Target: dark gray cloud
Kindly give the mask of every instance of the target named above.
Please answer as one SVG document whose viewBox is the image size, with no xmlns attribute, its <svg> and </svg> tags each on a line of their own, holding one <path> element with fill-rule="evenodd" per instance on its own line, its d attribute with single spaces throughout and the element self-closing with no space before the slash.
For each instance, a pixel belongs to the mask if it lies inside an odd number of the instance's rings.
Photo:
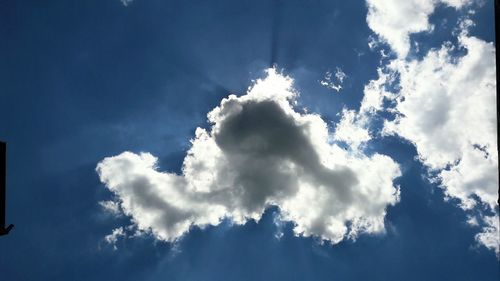
<svg viewBox="0 0 500 281">
<path fill-rule="evenodd" d="M 316 236 L 335 244 L 346 237 L 354 238 L 361 232 L 373 233 L 384 231 L 385 207 L 399 201 L 398 190 L 393 184 L 393 179 L 399 175 L 399 167 L 388 157 L 376 154 L 370 157 L 364 156 L 361 151 L 349 152 L 329 142 L 330 136 L 325 122 L 318 115 L 297 113 L 292 105 L 297 94 L 292 87 L 292 79 L 269 69 L 265 79 L 259 81 L 242 97 L 230 96 L 207 115 L 212 125 L 210 132 L 199 128 L 183 163 L 182 175 L 158 172 L 156 165 L 156 158 L 146 152 L 139 155 L 129 152 L 107 158 L 98 164 L 97 170 L 101 179 L 117 196 L 121 209 L 132 218 L 140 230 L 152 231 L 159 239 L 172 241 L 186 233 L 192 225 L 203 227 L 208 224 L 216 225 L 224 218 L 229 218 L 236 223 L 244 223 L 249 219 L 259 219 L 267 207 L 274 205 L 279 207 L 281 220 L 294 222 L 296 235 Z"/>
</svg>

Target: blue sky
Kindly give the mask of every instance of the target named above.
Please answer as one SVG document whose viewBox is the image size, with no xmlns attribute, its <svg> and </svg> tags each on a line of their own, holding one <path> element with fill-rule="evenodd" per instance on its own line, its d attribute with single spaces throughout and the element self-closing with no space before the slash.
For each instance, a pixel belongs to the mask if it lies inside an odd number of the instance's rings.
<svg viewBox="0 0 500 281">
<path fill-rule="evenodd" d="M 157 1 L 135 0 L 125 5 L 119 0 L 101 1 L 54 1 L 42 4 L 37 1 L 3 1 L 0 5 L 0 139 L 8 143 L 8 181 L 7 222 L 17 225 L 9 235 L 0 238 L 0 272 L 5 280 L 336 280 L 499 280 L 499 263 L 490 236 L 477 236 L 488 232 L 498 239 L 498 207 L 490 204 L 498 186 L 495 126 L 490 127 L 496 83 L 491 81 L 494 36 L 493 1 L 408 1 L 410 8 L 402 4 L 386 2 L 396 16 L 384 19 L 384 1 Z M 205 159 L 233 158 L 248 147 L 237 146 L 248 131 L 222 129 L 231 116 L 219 115 L 211 125 L 206 117 L 215 107 L 223 108 L 222 99 L 235 94 L 233 101 L 253 116 L 251 104 L 263 105 L 261 98 L 271 84 L 292 81 L 293 90 L 285 87 L 276 92 L 300 94 L 294 97 L 269 96 L 269 104 L 280 104 L 292 129 L 304 129 L 306 117 L 320 116 L 322 121 L 310 121 L 311 126 L 325 123 L 328 129 L 328 145 L 316 146 L 315 137 L 304 137 L 313 150 L 344 148 L 346 157 L 333 153 L 333 195 L 350 172 L 372 194 L 382 192 L 381 198 L 360 202 L 356 188 L 347 192 L 355 199 L 322 202 L 326 195 L 312 188 L 313 200 L 295 194 L 296 190 L 280 189 L 280 196 L 266 193 L 281 183 L 257 167 L 248 172 L 245 163 L 259 163 L 259 151 L 245 152 L 243 160 L 185 174 L 182 167 L 198 128 L 204 128 L 222 149 L 222 154 L 209 149 L 191 153 L 203 164 Z M 215 187 L 191 184 L 207 172 L 227 170 L 239 177 L 256 175 L 240 186 L 247 192 L 222 202 L 193 200 L 188 188 L 217 188 L 223 180 L 212 178 Z M 256 134 L 271 140 L 269 153 L 303 168 L 292 173 L 290 186 L 325 185 L 305 157 L 280 148 L 285 140 L 288 147 L 296 148 L 294 134 L 278 143 L 276 136 L 257 125 Z M 171 210 L 147 208 L 155 200 L 174 205 L 160 190 L 180 190 L 179 200 L 189 205 L 173 208 L 180 213 L 190 213 L 187 230 L 147 219 L 158 214 L 175 222 Z M 147 159 L 138 159 L 140 151 L 159 158 L 155 170 L 164 172 L 162 178 L 189 182 L 184 185 L 156 184 L 152 167 L 135 172 Z M 265 198 L 245 197 L 262 177 Z M 258 107 L 271 118 L 267 124 L 275 129 L 282 112 Z M 320 212 L 318 225 L 310 225 L 306 214 Z M 131 179 L 138 175 L 154 183 L 142 185 Z M 120 160 L 131 164 L 131 169 L 114 169 Z M 249 87 L 261 84 L 264 90 L 253 95 Z M 251 207 L 261 217 L 259 221 L 249 219 Z M 366 227 L 355 219 L 373 218 Z M 335 76 L 338 70 L 347 75 L 341 82 Z M 385 155 L 384 162 L 377 162 L 374 155 Z M 349 218 L 345 209 L 361 215 Z M 483 152 L 487 155 L 478 160 L 472 156 Z M 342 87 L 338 92 L 330 87 L 331 83 Z M 382 193 L 399 189 L 399 195 Z M 369 95 L 381 104 L 366 101 Z M 148 198 L 141 191 L 151 187 Z M 106 163 L 98 174 L 95 166 Z M 118 207 L 105 209 L 102 202 Z M 215 217 L 216 223 L 202 223 Z M 352 232 L 337 232 L 344 227 Z M 116 186 L 106 180 L 119 181 Z"/>
</svg>

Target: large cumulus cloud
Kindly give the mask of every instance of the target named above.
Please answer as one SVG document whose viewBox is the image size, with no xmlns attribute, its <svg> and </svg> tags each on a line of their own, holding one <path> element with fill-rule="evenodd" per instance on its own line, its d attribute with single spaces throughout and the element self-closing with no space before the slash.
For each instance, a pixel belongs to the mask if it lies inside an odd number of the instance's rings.
<svg viewBox="0 0 500 281">
<path fill-rule="evenodd" d="M 474 194 L 493 207 L 496 205 L 498 181 L 497 166 L 497 156 L 495 94 L 496 80 L 495 82 L 494 49 L 492 44 L 473 37 L 460 37 L 462 46 L 467 49 L 467 55 L 457 59 L 450 55 L 453 47 L 445 45 L 439 50 L 430 52 L 422 61 L 413 61 L 402 66 L 396 66 L 401 76 L 400 82 L 401 90 L 395 98 L 396 104 L 394 111 L 398 114 L 395 120 L 386 122 L 385 128 L 388 133 L 395 133 L 412 141 L 416 146 L 421 160 L 433 170 L 440 170 L 439 176 L 451 196 L 459 198 L 466 209 L 472 207 L 476 201 L 470 196 Z"/>
<path fill-rule="evenodd" d="M 409 34 L 433 29 L 428 22 L 428 17 L 440 2 L 456 8 L 466 7 L 470 1 L 464 0 L 442 1 L 432 0 L 397 3 L 390 1 L 367 0 L 369 11 L 367 18 L 370 28 L 384 40 L 399 55 L 379 68 L 379 78 L 370 82 L 365 88 L 364 97 L 358 115 L 352 118 L 351 126 L 364 128 L 369 127 L 370 120 L 380 111 L 387 111 L 394 115 L 396 119 L 386 119 L 382 133 L 396 135 L 406 139 L 415 145 L 419 158 L 429 169 L 429 179 L 440 185 L 448 198 L 458 199 L 459 206 L 467 212 L 474 210 L 480 214 L 468 219 L 472 226 L 482 225 L 482 231 L 476 235 L 476 241 L 500 254 L 498 234 L 499 230 L 498 207 L 496 201 L 498 197 L 498 183 L 497 124 L 495 106 L 496 83 L 495 78 L 495 49 L 493 44 L 470 35 L 468 29 L 475 23 L 467 17 L 462 17 L 458 22 L 454 35 L 459 43 L 444 42 L 440 49 L 432 49 L 421 59 L 408 59 L 406 55 L 410 49 Z M 457 50 L 464 51 L 464 55 L 457 55 Z M 410 19 L 409 24 L 402 24 L 405 19 Z M 392 104 L 388 108 L 384 104 Z"/>
<path fill-rule="evenodd" d="M 417 149 L 420 160 L 427 166 L 443 188 L 448 197 L 459 199 L 460 205 L 464 210 L 470 210 L 482 202 L 486 204 L 489 211 L 484 213 L 480 218 L 486 225 L 482 234 L 476 236 L 477 241 L 498 252 L 498 214 L 490 218 L 488 213 L 496 213 L 498 193 L 498 174 L 497 127 L 495 105 L 495 51 L 493 45 L 477 38 L 463 35 L 459 39 L 462 48 L 467 49 L 467 54 L 459 59 L 450 55 L 454 47 L 446 44 L 439 50 L 431 51 L 423 60 L 406 63 L 398 62 L 392 66 L 399 72 L 401 91 L 394 96 L 396 106 L 392 109 L 397 115 L 397 119 L 385 123 L 385 132 L 401 136 L 411 141 Z M 491 243 L 492 238 L 496 243 Z"/>
<path fill-rule="evenodd" d="M 293 222 L 295 235 L 315 236 L 335 244 L 346 238 L 354 239 L 361 233 L 378 233 L 384 231 L 384 220 L 387 206 L 397 203 L 399 199 L 399 190 L 392 181 L 401 174 L 398 165 L 387 156 L 376 154 L 368 156 L 355 149 L 347 151 L 335 144 L 325 122 L 318 115 L 299 113 L 294 108 L 297 92 L 292 88 L 292 78 L 277 73 L 275 69 L 268 69 L 266 78 L 258 80 L 243 96 L 230 95 L 207 115 L 211 126 L 209 130 L 198 128 L 192 141 L 192 145 L 184 160 L 181 175 L 159 171 L 156 158 L 148 153 L 123 152 L 119 155 L 103 159 L 97 166 L 99 177 L 106 187 L 115 194 L 121 211 L 130 217 L 139 230 L 150 231 L 160 240 L 173 241 L 189 231 L 190 227 L 197 226 L 216 225 L 227 218 L 240 225 L 251 219 L 258 220 L 268 206 L 279 206 L 281 220 Z"/>
</svg>

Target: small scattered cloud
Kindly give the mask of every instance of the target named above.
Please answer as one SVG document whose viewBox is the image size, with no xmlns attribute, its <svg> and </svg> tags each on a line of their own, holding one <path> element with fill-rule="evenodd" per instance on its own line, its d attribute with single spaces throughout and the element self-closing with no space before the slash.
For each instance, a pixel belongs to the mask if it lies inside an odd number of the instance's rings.
<svg viewBox="0 0 500 281">
<path fill-rule="evenodd" d="M 122 212 L 118 203 L 114 201 L 100 201 L 99 204 L 105 211 L 115 216 L 119 216 Z"/>
<path fill-rule="evenodd" d="M 274 235 L 274 237 L 278 240 L 279 240 L 284 236 L 284 232 L 285 222 L 280 216 L 279 212 L 275 212 L 273 215 L 273 222 L 276 228 Z"/>
<path fill-rule="evenodd" d="M 467 224 L 474 227 L 477 226 L 479 226 L 479 224 L 478 220 L 476 216 L 471 216 L 470 214 L 467 218 Z"/>
<path fill-rule="evenodd" d="M 126 7 L 130 5 L 134 0 L 120 0 L 122 4 Z"/>
<path fill-rule="evenodd" d="M 116 244 L 119 239 L 125 237 L 124 227 L 119 227 L 119 228 L 113 229 L 112 233 L 104 237 L 105 242 L 106 242 L 111 245 L 112 245 L 114 250 L 117 250 L 117 248 Z"/>
<path fill-rule="evenodd" d="M 335 73 L 333 73 L 329 71 L 326 72 L 324 77 L 320 82 L 320 84 L 330 89 L 334 90 L 338 92 L 342 89 L 342 85 L 347 76 L 342 70 L 341 68 L 337 67 Z"/>
</svg>

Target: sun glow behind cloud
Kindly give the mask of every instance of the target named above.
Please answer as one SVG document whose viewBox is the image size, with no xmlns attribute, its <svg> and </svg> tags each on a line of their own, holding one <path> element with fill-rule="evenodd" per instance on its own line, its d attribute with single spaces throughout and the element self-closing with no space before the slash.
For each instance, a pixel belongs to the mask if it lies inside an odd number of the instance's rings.
<svg viewBox="0 0 500 281">
<path fill-rule="evenodd" d="M 268 69 L 265 78 L 257 80 L 248 90 L 246 94 L 239 97 L 232 95 L 222 100 L 219 106 L 207 114 L 212 127 L 208 130 L 198 128 L 191 147 L 184 159 L 181 175 L 158 171 L 157 160 L 152 154 L 127 152 L 102 160 L 97 167 L 99 176 L 109 190 L 116 194 L 121 210 L 130 217 L 140 231 L 151 231 L 159 240 L 174 241 L 189 231 L 192 226 L 218 225 L 223 219 L 229 219 L 237 224 L 243 224 L 250 219 L 259 220 L 266 208 L 278 205 L 281 220 L 293 222 L 295 235 L 315 236 L 334 244 L 347 238 L 354 239 L 361 233 L 379 233 L 384 231 L 384 220 L 387 206 L 397 203 L 399 199 L 399 189 L 393 185 L 393 180 L 400 175 L 399 167 L 391 158 L 378 154 L 367 156 L 355 147 L 348 151 L 329 141 L 332 137 L 320 115 L 298 113 L 293 106 L 298 93 L 293 88 L 293 79 L 279 73 L 274 69 Z"/>
<path fill-rule="evenodd" d="M 458 43 L 444 42 L 439 48 L 429 50 L 421 59 L 409 55 L 420 42 L 412 42 L 411 35 L 424 32 L 431 35 L 435 30 L 429 19 L 439 5 L 451 7 L 458 12 L 468 8 L 472 1 L 466 0 L 390 1 L 368 0 L 367 23 L 374 33 L 369 39 L 370 49 L 380 51 L 381 57 L 378 78 L 367 82 L 359 110 L 344 108 L 332 133 L 320 115 L 304 113 L 295 106 L 299 94 L 293 87 L 293 79 L 269 68 L 265 78 L 257 80 L 243 96 L 230 95 L 207 115 L 211 128 L 197 128 L 190 150 L 185 157 L 180 175 L 160 171 L 156 157 L 148 153 L 126 152 L 99 162 L 97 169 L 102 182 L 116 195 L 116 202 L 102 203 L 104 207 L 114 212 L 127 214 L 140 231 L 151 232 L 160 240 L 173 241 L 184 235 L 193 226 L 217 225 L 225 218 L 242 225 L 250 219 L 259 220 L 268 206 L 278 206 L 281 220 L 293 222 L 295 235 L 315 236 L 335 244 L 347 238 L 355 239 L 360 233 L 383 233 L 386 207 L 399 201 L 398 191 L 393 182 L 400 174 L 398 165 L 389 157 L 377 154 L 366 156 L 362 149 L 373 137 L 382 138 L 391 135 L 410 141 L 416 148 L 418 158 L 427 169 L 425 177 L 443 189 L 447 199 L 458 199 L 459 207 L 468 213 L 470 225 L 483 228 L 475 237 L 479 243 L 498 252 L 498 208 L 496 204 L 498 181 L 495 114 L 493 109 L 495 88 L 494 46 L 469 34 L 468 29 L 475 24 L 464 15 L 453 31 Z M 320 85 L 339 92 L 347 75 L 338 67 L 335 73 L 327 72 Z M 487 207 L 476 214 L 470 212 L 482 203 Z M 382 128 L 373 128 L 373 120 L 383 120 Z M 462 56 L 455 52 L 459 49 L 467 51 Z M 337 141 L 347 146 L 347 150 L 338 146 Z"/>
</svg>

